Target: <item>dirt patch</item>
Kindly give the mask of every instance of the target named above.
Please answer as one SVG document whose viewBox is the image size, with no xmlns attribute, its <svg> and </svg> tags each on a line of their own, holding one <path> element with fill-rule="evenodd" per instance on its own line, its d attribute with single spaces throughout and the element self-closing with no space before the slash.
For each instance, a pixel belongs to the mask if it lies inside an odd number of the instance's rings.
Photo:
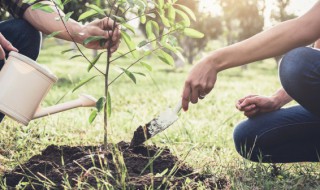
<svg viewBox="0 0 320 190">
<path fill-rule="evenodd" d="M 228 185 L 228 181 L 224 178 L 218 178 L 213 175 L 204 175 L 194 172 L 194 170 L 178 160 L 176 156 L 172 155 L 169 149 L 142 145 L 132 148 L 126 142 L 121 142 L 116 145 L 110 146 L 109 151 L 102 151 L 100 147 L 80 147 L 58 146 L 52 145 L 43 150 L 41 155 L 33 156 L 29 161 L 22 165 L 18 166 L 12 171 L 4 175 L 7 185 L 13 188 L 21 182 L 26 182 L 26 189 L 34 189 L 49 188 L 53 189 L 74 188 L 87 188 L 92 187 L 97 189 L 101 189 L 101 184 L 107 185 L 115 189 L 123 189 L 124 185 L 128 189 L 144 189 L 151 186 L 161 189 L 196 189 L 200 186 L 209 189 L 225 189 Z"/>
<path fill-rule="evenodd" d="M 151 134 L 149 132 L 148 128 L 150 125 L 150 123 L 149 123 L 144 126 L 139 126 L 136 130 L 135 132 L 134 130 L 134 135 L 131 142 L 130 147 L 134 147 L 140 145 L 144 142 L 150 138 L 151 138 Z"/>
</svg>

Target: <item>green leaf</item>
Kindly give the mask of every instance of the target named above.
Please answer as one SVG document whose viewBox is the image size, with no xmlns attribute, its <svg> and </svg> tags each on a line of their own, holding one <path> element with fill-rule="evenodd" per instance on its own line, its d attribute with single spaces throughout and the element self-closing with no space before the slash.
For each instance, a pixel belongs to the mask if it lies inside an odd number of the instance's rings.
<svg viewBox="0 0 320 190">
<path fill-rule="evenodd" d="M 119 23 L 125 23 L 126 21 L 124 18 L 116 15 L 112 15 L 113 20 L 117 21 Z"/>
<path fill-rule="evenodd" d="M 66 22 L 70 19 L 70 18 L 74 12 L 70 12 L 66 14 L 63 19 L 65 23 Z"/>
<path fill-rule="evenodd" d="M 65 5 L 72 1 L 73 0 L 65 0 L 63 3 L 63 5 Z"/>
<path fill-rule="evenodd" d="M 164 26 L 169 27 L 170 27 L 170 23 L 168 19 L 163 15 L 160 15 L 161 20 Z"/>
<path fill-rule="evenodd" d="M 98 14 L 96 11 L 91 9 L 92 10 L 89 10 L 83 13 L 79 16 L 78 21 L 79 21 L 89 18 Z"/>
<path fill-rule="evenodd" d="M 146 40 L 144 40 L 140 42 L 137 47 L 140 48 L 148 44 L 149 42 Z"/>
<path fill-rule="evenodd" d="M 79 57 L 83 57 L 80 53 L 79 55 L 75 55 L 69 58 L 71 60 Z"/>
<path fill-rule="evenodd" d="M 92 124 L 92 123 L 95 119 L 97 115 L 97 110 L 93 110 L 90 115 L 89 118 L 89 123 Z"/>
<path fill-rule="evenodd" d="M 107 101 L 107 113 L 110 118 L 112 110 L 111 100 L 111 96 L 109 91 L 108 90 Z"/>
<path fill-rule="evenodd" d="M 163 9 L 164 4 L 164 0 L 157 0 L 158 4 L 158 9 Z"/>
<path fill-rule="evenodd" d="M 204 36 L 204 34 L 194 29 L 190 28 L 185 28 L 183 32 L 185 35 L 193 38 L 203 38 Z"/>
<path fill-rule="evenodd" d="M 141 65 L 147 69 L 147 70 L 152 71 L 152 67 L 146 63 L 144 62 L 140 62 Z"/>
<path fill-rule="evenodd" d="M 72 49 L 68 49 L 61 52 L 61 54 L 65 54 L 65 53 L 75 50 L 74 48 L 70 48 Z"/>
<path fill-rule="evenodd" d="M 168 17 L 169 21 L 173 24 L 175 22 L 175 18 L 176 14 L 175 10 L 172 5 L 169 5 L 168 10 Z"/>
<path fill-rule="evenodd" d="M 138 9 L 140 13 L 144 13 L 146 8 L 146 3 L 145 2 L 140 0 L 136 0 L 135 3 L 138 7 Z"/>
<path fill-rule="evenodd" d="M 120 25 L 124 26 L 123 27 L 129 30 L 134 34 L 135 34 L 135 29 L 130 25 L 126 23 L 124 23 Z"/>
<path fill-rule="evenodd" d="M 146 75 L 144 73 L 138 72 L 132 72 L 132 73 L 143 76 L 145 77 Z"/>
<path fill-rule="evenodd" d="M 103 36 L 91 36 L 87 38 L 83 41 L 84 46 L 85 45 L 86 45 L 90 43 L 91 42 L 100 40 L 105 39 L 107 39 Z"/>
<path fill-rule="evenodd" d="M 146 20 L 146 16 L 145 15 L 141 15 L 140 18 L 140 22 L 143 24 L 145 24 L 147 19 Z"/>
<path fill-rule="evenodd" d="M 166 42 L 161 42 L 161 45 L 165 48 L 173 52 L 176 52 L 178 50 L 170 44 Z"/>
<path fill-rule="evenodd" d="M 158 53 L 158 58 L 165 63 L 169 65 L 173 65 L 174 64 L 174 60 L 171 55 L 167 53 L 162 50 L 159 50 Z"/>
<path fill-rule="evenodd" d="M 106 101 L 106 98 L 104 97 L 100 97 L 102 98 L 99 98 L 96 104 L 97 112 L 100 112 L 103 108 Z"/>
<path fill-rule="evenodd" d="M 157 177 L 162 177 L 168 172 L 168 168 L 166 168 L 166 169 L 161 172 L 162 173 L 158 173 L 154 176 Z"/>
<path fill-rule="evenodd" d="M 188 15 L 183 12 L 183 11 L 176 9 L 176 13 L 182 17 L 182 21 L 181 22 L 184 26 L 189 27 L 191 23 L 189 18 Z"/>
<path fill-rule="evenodd" d="M 81 87 L 92 80 L 93 79 L 97 77 L 98 76 L 100 75 L 96 75 L 94 76 L 93 76 L 89 78 L 82 81 L 78 84 L 77 83 L 76 87 L 71 91 L 74 92 Z"/>
<path fill-rule="evenodd" d="M 188 7 L 184 5 L 178 4 L 174 4 L 176 5 L 184 11 L 195 21 L 196 21 L 196 17 L 192 10 Z"/>
<path fill-rule="evenodd" d="M 119 68 L 133 81 L 136 85 L 136 79 L 133 73 L 128 70 L 124 68 Z"/>
<path fill-rule="evenodd" d="M 46 38 L 49 38 L 54 37 L 62 32 L 60 31 L 56 31 L 46 36 Z"/>
<path fill-rule="evenodd" d="M 182 60 L 184 64 L 186 62 L 185 58 L 180 51 L 178 51 L 174 53 L 176 54 L 179 59 L 180 57 L 180 60 Z"/>
<path fill-rule="evenodd" d="M 54 11 L 51 5 L 42 3 L 37 3 L 33 5 L 32 6 L 32 10 L 39 10 L 49 13 L 53 13 Z"/>
<path fill-rule="evenodd" d="M 105 16 L 106 16 L 104 10 L 99 7 L 98 6 L 93 4 L 90 4 L 86 6 L 88 7 L 95 11 L 99 14 Z"/>
<path fill-rule="evenodd" d="M 63 10 L 64 9 L 63 2 L 62 4 L 61 0 L 54 0 L 55 4 L 59 7 L 59 9 Z"/>
<path fill-rule="evenodd" d="M 138 56 L 136 51 L 135 50 L 135 45 L 133 41 L 132 41 L 130 36 L 124 31 L 121 31 L 121 36 L 123 40 L 124 40 L 130 51 L 133 51 L 130 53 L 134 56 L 132 57 L 136 57 Z"/>
<path fill-rule="evenodd" d="M 153 41 L 152 42 L 153 47 L 156 47 L 156 43 L 155 39 L 156 39 L 158 35 L 159 37 L 159 30 L 160 30 L 158 25 L 155 21 L 149 20 L 146 25 L 146 29 L 147 39 L 148 37 L 149 41 Z"/>
<path fill-rule="evenodd" d="M 107 52 L 108 51 L 104 51 L 100 53 L 94 58 L 95 59 L 91 61 L 91 65 L 89 62 L 89 65 L 87 69 L 88 72 L 91 70 L 100 58 L 102 54 Z"/>
</svg>

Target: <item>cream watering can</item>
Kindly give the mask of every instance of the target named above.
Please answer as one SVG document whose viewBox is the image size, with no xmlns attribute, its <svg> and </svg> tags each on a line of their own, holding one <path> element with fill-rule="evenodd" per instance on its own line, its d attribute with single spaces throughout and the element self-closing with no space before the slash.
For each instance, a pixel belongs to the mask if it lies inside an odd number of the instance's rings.
<svg viewBox="0 0 320 190">
<path fill-rule="evenodd" d="M 96 106 L 96 99 L 89 95 L 80 95 L 78 99 L 46 108 L 41 108 L 40 104 L 52 86 L 57 80 L 57 78 L 51 71 L 29 58 L 16 52 L 10 52 L 9 56 L 4 65 L 0 73 L 0 111 L 11 118 L 25 125 L 29 124 L 30 120 L 42 117 L 78 107 L 92 107 Z"/>
</svg>

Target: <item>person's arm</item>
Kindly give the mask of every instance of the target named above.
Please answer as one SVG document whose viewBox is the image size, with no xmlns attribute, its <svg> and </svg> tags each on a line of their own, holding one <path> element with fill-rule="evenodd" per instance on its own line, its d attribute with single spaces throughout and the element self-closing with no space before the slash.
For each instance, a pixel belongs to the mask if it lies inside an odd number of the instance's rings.
<svg viewBox="0 0 320 190">
<path fill-rule="evenodd" d="M 237 109 L 243 112 L 248 117 L 252 117 L 257 115 L 261 113 L 265 113 L 277 110 L 284 106 L 286 104 L 293 100 L 292 99 L 286 92 L 283 88 L 281 88 L 273 95 L 269 97 L 266 96 L 252 95 L 247 96 L 237 101 L 236 106 Z"/>
<path fill-rule="evenodd" d="M 320 39 L 318 39 L 314 44 L 314 48 L 320 49 Z"/>
<path fill-rule="evenodd" d="M 40 3 L 45 3 L 50 5 L 54 11 L 53 13 L 48 13 L 41 10 L 32 10 L 32 5 L 24 12 L 23 18 L 26 20 L 38 30 L 46 34 L 50 34 L 53 32 L 61 31 L 56 37 L 60 38 L 65 40 L 72 41 L 72 38 L 78 43 L 82 44 L 85 39 L 91 36 L 103 36 L 108 40 L 112 35 L 112 45 L 111 52 L 114 52 L 118 48 L 120 39 L 120 30 L 117 24 L 114 25 L 114 21 L 107 17 L 103 19 L 96 20 L 88 24 L 84 25 L 71 19 L 70 19 L 65 23 L 72 37 L 71 38 L 64 26 L 62 22 L 59 18 L 59 15 L 57 10 L 53 3 L 48 1 L 44 1 Z M 95 49 L 103 49 L 108 47 L 109 43 L 107 42 L 105 46 L 101 47 L 99 41 L 89 43 L 86 47 L 88 48 Z M 112 34 L 112 28 L 116 26 L 114 34 Z M 61 15 L 65 14 L 59 9 Z"/>
<path fill-rule="evenodd" d="M 191 71 L 188 77 L 187 77 L 183 91 L 182 99 L 183 109 L 187 111 L 189 102 L 197 103 L 199 98 L 203 97 L 211 91 L 216 81 L 217 73 L 226 69 L 242 65 L 259 60 L 276 56 L 281 55 L 294 48 L 310 44 L 320 37 L 320 2 L 317 2 L 314 7 L 301 17 L 281 23 L 273 28 L 258 34 L 248 39 L 230 46 L 212 52 L 201 60 L 198 63 Z"/>
</svg>

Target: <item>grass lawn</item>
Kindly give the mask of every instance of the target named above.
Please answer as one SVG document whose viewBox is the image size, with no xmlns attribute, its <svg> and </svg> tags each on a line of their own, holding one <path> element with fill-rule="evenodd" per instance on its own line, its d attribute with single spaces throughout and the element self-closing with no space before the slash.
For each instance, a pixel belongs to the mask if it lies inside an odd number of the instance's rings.
<svg viewBox="0 0 320 190">
<path fill-rule="evenodd" d="M 233 130 L 237 123 L 246 118 L 234 108 L 235 101 L 249 94 L 255 94 L 270 95 L 280 87 L 275 62 L 271 59 L 249 65 L 247 70 L 235 68 L 219 74 L 217 83 L 211 94 L 197 104 L 191 106 L 189 111 L 180 113 L 179 120 L 166 130 L 147 142 L 159 146 L 168 146 L 173 153 L 193 167 L 203 172 L 213 173 L 219 176 L 224 176 L 229 180 L 231 189 L 320 189 L 319 164 L 302 163 L 298 164 L 282 164 L 276 165 L 252 163 L 240 157 L 235 150 L 232 137 Z M 116 143 L 120 141 L 130 141 L 134 131 L 138 126 L 148 122 L 169 106 L 174 106 L 180 97 L 184 81 L 191 66 L 187 66 L 182 69 L 175 69 L 152 58 L 148 58 L 143 61 L 153 66 L 153 70 L 149 71 L 140 65 L 135 66 L 132 70 L 145 73 L 146 77 L 137 75 L 137 84 L 133 83 L 128 77 L 124 76 L 110 87 L 112 102 L 112 113 L 109 123 L 109 141 Z M 103 115 L 99 115 L 93 123 L 89 124 L 88 119 L 91 112 L 91 108 L 79 108 L 33 121 L 27 126 L 23 126 L 7 118 L 0 125 L 0 170 L 9 170 L 33 156 L 49 145 L 97 145 L 103 142 Z M 88 93 L 98 98 L 103 95 L 103 79 L 98 77 L 72 94 L 71 91 L 78 82 L 96 74 L 96 70 L 89 73 L 85 70 L 88 65 L 82 58 L 69 59 L 74 53 L 60 54 L 61 51 L 70 48 L 70 44 L 58 45 L 51 39 L 45 42 L 45 46 L 40 55 L 38 62 L 50 68 L 60 79 L 54 86 L 47 96 L 43 104 L 45 106 L 54 104 L 65 95 L 62 102 L 76 98 L 79 93 Z M 111 79 L 120 73 L 113 69 L 118 65 L 124 67 L 130 63 L 131 57 L 116 61 L 111 70 Z M 97 66 L 104 70 L 103 58 Z M 91 55 L 91 51 L 86 50 L 87 55 Z M 4 187 L 2 179 L 0 185 Z"/>
</svg>

